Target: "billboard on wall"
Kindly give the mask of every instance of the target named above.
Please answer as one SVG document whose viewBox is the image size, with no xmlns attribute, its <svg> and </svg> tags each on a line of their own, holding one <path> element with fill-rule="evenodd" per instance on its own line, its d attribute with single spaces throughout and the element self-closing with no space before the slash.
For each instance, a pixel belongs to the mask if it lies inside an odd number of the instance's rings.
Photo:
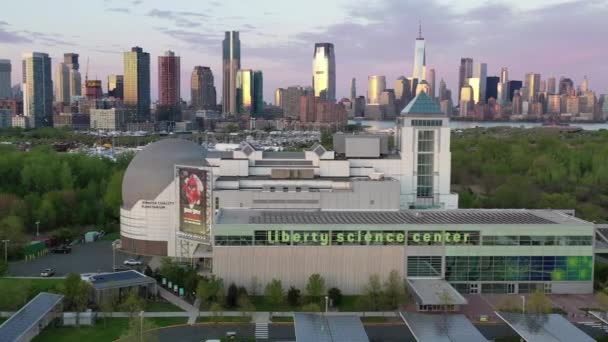
<svg viewBox="0 0 608 342">
<path fill-rule="evenodd" d="M 208 192 L 209 182 L 207 171 L 193 168 L 178 168 L 179 186 L 180 231 L 193 234 L 202 235 L 209 235 L 209 196 Z"/>
</svg>

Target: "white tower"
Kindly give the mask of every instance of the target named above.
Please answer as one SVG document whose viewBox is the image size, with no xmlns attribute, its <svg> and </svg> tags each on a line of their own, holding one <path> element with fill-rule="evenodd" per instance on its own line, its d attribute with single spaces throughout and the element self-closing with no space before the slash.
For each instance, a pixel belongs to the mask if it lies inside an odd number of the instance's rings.
<svg viewBox="0 0 608 342">
<path fill-rule="evenodd" d="M 426 79 L 426 68 L 425 45 L 425 41 L 421 33 L 421 24 L 419 27 L 419 34 L 415 42 L 414 66 L 413 67 L 412 78 L 416 78 L 419 82 Z"/>
</svg>

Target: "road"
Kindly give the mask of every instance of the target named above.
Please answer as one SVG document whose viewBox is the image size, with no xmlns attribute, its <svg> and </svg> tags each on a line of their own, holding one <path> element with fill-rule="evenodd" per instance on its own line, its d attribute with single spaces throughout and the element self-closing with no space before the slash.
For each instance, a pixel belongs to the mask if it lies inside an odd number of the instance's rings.
<svg viewBox="0 0 608 342">
<path fill-rule="evenodd" d="M 112 248 L 111 241 L 98 241 L 93 243 L 74 245 L 70 254 L 49 254 L 30 261 L 11 262 L 9 265 L 9 272 L 11 276 L 38 276 L 43 269 L 48 268 L 52 268 L 56 271 L 55 276 L 64 276 L 69 272 L 82 273 L 112 272 Z M 116 264 L 121 266 L 124 260 L 132 256 L 116 250 Z M 140 258 L 145 263 L 148 259 L 146 258 Z"/>
</svg>

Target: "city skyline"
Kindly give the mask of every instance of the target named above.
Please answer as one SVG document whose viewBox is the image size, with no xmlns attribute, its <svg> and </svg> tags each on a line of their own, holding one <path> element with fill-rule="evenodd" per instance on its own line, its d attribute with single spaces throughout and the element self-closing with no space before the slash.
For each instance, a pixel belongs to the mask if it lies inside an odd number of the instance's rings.
<svg viewBox="0 0 608 342">
<path fill-rule="evenodd" d="M 415 37 L 421 20 L 426 43 L 427 67 L 436 69 L 437 82 L 445 78 L 448 90 L 457 91 L 458 63 L 461 57 L 469 57 L 488 64 L 488 76 L 499 75 L 501 66 L 509 67 L 510 79 L 523 80 L 526 73 L 539 73 L 543 78 L 566 76 L 579 85 L 585 75 L 589 75 L 590 88 L 599 95 L 608 92 L 607 66 L 603 62 L 604 49 L 601 43 L 608 30 L 600 21 L 608 12 L 606 1 L 551 4 L 547 1 L 537 1 L 529 5 L 517 0 L 508 6 L 503 3 L 478 6 L 466 2 L 456 7 L 438 1 L 403 3 L 394 0 L 374 1 L 362 3 L 339 2 L 328 5 L 322 15 L 315 16 L 311 11 L 315 3 L 299 4 L 291 12 L 285 4 L 267 0 L 253 9 L 241 9 L 232 1 L 203 3 L 184 1 L 169 8 L 158 1 L 131 1 L 126 3 L 109 0 L 74 5 L 76 13 L 82 5 L 82 16 L 76 16 L 65 23 L 49 23 L 48 16 L 58 9 L 39 10 L 29 1 L 10 4 L 10 16 L 0 16 L 0 58 L 10 58 L 13 65 L 12 84 L 21 79 L 20 57 L 23 52 L 36 51 L 48 53 L 55 65 L 63 60 L 63 53 L 72 52 L 80 54 L 82 74 L 85 57 L 90 60 L 89 79 L 100 79 L 106 82 L 108 75 L 122 73 L 122 54 L 133 46 L 140 46 L 152 56 L 151 79 L 156 81 L 156 57 L 171 49 L 182 57 L 181 91 L 183 98 L 189 100 L 189 75 L 194 65 L 208 65 L 217 74 L 215 87 L 221 87 L 221 68 L 222 38 L 225 30 L 241 31 L 242 67 L 264 71 L 264 101 L 272 102 L 275 89 L 292 85 L 310 86 L 310 51 L 316 42 L 331 42 L 335 45 L 337 70 L 336 98 L 349 97 L 350 80 L 354 77 L 363 80 L 372 75 L 385 75 L 389 84 L 402 75 L 408 77 L 413 66 Z M 504 21 L 501 30 L 487 31 L 496 21 Z M 561 17 L 566 12 L 570 17 L 569 25 L 562 25 Z M 152 82 L 151 94 L 156 98 L 158 84 Z M 90 18 L 96 9 L 104 13 L 100 18 Z M 111 21 L 113 25 L 95 26 Z M 130 32 L 128 36 L 119 34 L 124 30 Z M 536 32 L 522 36 L 521 32 Z M 365 94 L 362 86 L 358 94 Z"/>
</svg>

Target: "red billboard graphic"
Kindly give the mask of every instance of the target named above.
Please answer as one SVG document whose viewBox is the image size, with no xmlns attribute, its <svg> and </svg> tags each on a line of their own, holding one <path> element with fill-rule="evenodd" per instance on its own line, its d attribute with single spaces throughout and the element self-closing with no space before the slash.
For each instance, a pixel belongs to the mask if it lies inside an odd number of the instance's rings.
<svg viewBox="0 0 608 342">
<path fill-rule="evenodd" d="M 206 235 L 208 232 L 207 216 L 208 202 L 207 186 L 208 187 L 207 171 L 190 168 L 178 168 L 179 178 L 180 210 L 180 230 L 184 232 L 201 235 Z"/>
</svg>

